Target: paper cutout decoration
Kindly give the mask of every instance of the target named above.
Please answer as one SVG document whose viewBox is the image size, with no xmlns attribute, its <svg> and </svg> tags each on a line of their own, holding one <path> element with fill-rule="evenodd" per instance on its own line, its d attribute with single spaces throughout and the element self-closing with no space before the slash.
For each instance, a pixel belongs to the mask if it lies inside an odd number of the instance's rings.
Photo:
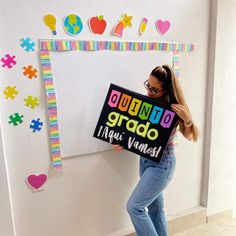
<svg viewBox="0 0 236 236">
<path fill-rule="evenodd" d="M 103 16 L 101 14 L 100 16 L 92 17 L 89 19 L 89 27 L 92 32 L 96 34 L 103 34 L 106 28 L 107 24 Z"/>
<path fill-rule="evenodd" d="M 38 100 L 38 98 L 36 97 L 31 96 L 33 95 L 29 95 L 28 97 L 24 99 L 25 103 L 25 106 L 29 107 L 33 109 L 37 106 L 39 105 Z"/>
<path fill-rule="evenodd" d="M 46 182 L 47 178 L 48 178 L 46 174 L 42 174 L 36 175 L 32 174 L 27 177 L 27 182 L 30 187 L 34 190 L 39 190 Z"/>
<path fill-rule="evenodd" d="M 33 132 L 38 131 L 40 131 L 42 126 L 43 126 L 43 122 L 40 122 L 40 118 L 39 118 L 36 120 L 33 119 L 31 122 L 30 127 L 33 131 Z"/>
<path fill-rule="evenodd" d="M 24 73 L 23 71 L 23 75 L 27 76 L 29 80 L 30 79 L 37 78 L 37 69 L 36 69 L 31 65 L 29 65 L 26 67 L 27 66 L 23 67 Z"/>
<path fill-rule="evenodd" d="M 73 36 L 76 35 L 77 35 L 81 32 L 83 28 L 83 24 L 81 19 L 78 15 L 72 14 L 69 15 L 64 18 L 63 25 L 63 27 L 66 33 Z"/>
<path fill-rule="evenodd" d="M 4 94 L 6 99 L 10 98 L 11 99 L 15 99 L 16 95 L 19 93 L 16 89 L 16 86 L 7 86 L 4 90 L 3 94 Z"/>
<path fill-rule="evenodd" d="M 123 36 L 123 32 L 124 28 L 127 28 L 125 27 L 129 26 L 131 27 L 132 25 L 132 21 L 131 23 L 132 17 L 133 16 L 128 16 L 125 14 L 124 14 L 122 19 L 117 23 L 112 32 L 112 34 L 116 36 L 121 37 Z"/>
<path fill-rule="evenodd" d="M 2 66 L 3 67 L 8 67 L 6 68 L 10 69 L 14 66 L 15 66 L 17 62 L 16 63 L 14 54 L 12 57 L 10 54 L 6 54 L 5 56 L 1 58 Z"/>
<path fill-rule="evenodd" d="M 56 21 L 57 21 L 55 16 L 51 14 L 47 14 L 49 15 L 44 16 L 43 20 L 46 25 L 48 26 L 54 36 L 55 35 L 57 34 L 56 29 Z"/>
<path fill-rule="evenodd" d="M 16 126 L 22 123 L 23 121 L 23 115 L 21 115 L 18 113 L 14 113 L 14 114 L 9 116 L 10 121 L 7 123 L 11 124 L 11 123 L 15 126 Z"/>
<path fill-rule="evenodd" d="M 145 51 L 149 50 L 171 52 L 194 52 L 194 44 L 189 43 L 169 42 L 145 42 L 141 41 L 137 42 L 129 41 L 116 41 L 84 40 L 72 40 L 66 39 L 68 40 L 40 40 L 40 49 L 42 53 L 42 61 L 47 65 L 43 69 L 43 75 L 45 74 L 44 78 L 50 94 L 55 90 L 54 86 L 52 81 L 48 82 L 49 72 L 52 80 L 51 64 L 48 61 L 50 60 L 50 56 L 48 51 L 71 51 L 75 50 L 88 51 L 109 50 L 116 51 Z"/>
<path fill-rule="evenodd" d="M 121 87 L 113 84 L 111 84 L 108 92 L 95 130 L 93 136 L 101 140 L 114 144 L 119 144 L 127 150 L 140 155 L 148 159 L 159 162 L 177 120 L 177 115 L 171 109 L 170 105 Z"/>
<path fill-rule="evenodd" d="M 141 19 L 140 27 L 139 28 L 139 32 L 140 36 L 146 31 L 146 27 L 148 22 L 148 19 L 144 17 L 144 18 Z"/>
<path fill-rule="evenodd" d="M 25 49 L 26 52 L 35 51 L 35 42 L 33 42 L 28 36 L 27 38 L 23 39 L 25 38 L 21 38 L 21 42 L 23 42 L 19 45 L 24 49 Z"/>
<path fill-rule="evenodd" d="M 155 25 L 160 34 L 164 35 L 169 29 L 170 27 L 170 23 L 167 19 L 167 21 L 157 20 L 155 23 Z"/>
<path fill-rule="evenodd" d="M 50 148 L 51 154 L 53 167 L 57 170 L 62 170 L 62 163 L 60 147 L 60 141 L 58 125 L 57 106 L 56 91 L 52 74 L 52 68 L 50 56 L 50 51 L 46 50 L 47 51 L 41 51 L 40 53 L 42 68 L 42 72 L 47 99 L 47 108 L 49 119 L 48 117 L 49 123 L 50 144 Z"/>
<path fill-rule="evenodd" d="M 41 62 L 42 68 L 42 74 L 44 83 L 44 87 L 46 92 L 47 106 L 49 125 L 50 148 L 52 163 L 55 170 L 61 170 L 62 168 L 61 148 L 60 141 L 60 135 L 58 127 L 58 121 L 57 108 L 58 104 L 56 96 L 56 90 L 52 71 L 51 56 L 50 57 L 51 52 L 81 51 L 100 51 L 107 50 L 128 52 L 131 51 L 145 51 L 149 50 L 154 51 L 173 52 L 175 60 L 173 66 L 176 72 L 180 70 L 179 63 L 179 54 L 182 52 L 193 52 L 195 45 L 190 43 L 168 42 L 151 42 L 141 41 L 137 42 L 129 41 L 112 41 L 90 40 L 67 39 L 61 40 L 62 39 L 55 40 L 45 39 L 39 41 L 40 55 Z"/>
</svg>

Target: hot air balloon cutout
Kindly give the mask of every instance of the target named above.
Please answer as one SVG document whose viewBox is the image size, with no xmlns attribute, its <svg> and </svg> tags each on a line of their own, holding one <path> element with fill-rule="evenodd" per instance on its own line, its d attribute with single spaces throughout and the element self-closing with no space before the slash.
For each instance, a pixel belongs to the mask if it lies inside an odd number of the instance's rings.
<svg viewBox="0 0 236 236">
<path fill-rule="evenodd" d="M 69 15 L 65 17 L 63 23 L 63 27 L 66 33 L 73 36 L 77 35 L 81 32 L 83 28 L 83 24 L 81 18 L 77 15 L 73 14 L 69 14 Z"/>
<path fill-rule="evenodd" d="M 132 25 L 132 21 L 131 23 L 132 17 L 133 16 L 128 16 L 125 14 L 124 14 L 122 19 L 117 23 L 112 32 L 112 34 L 121 38 L 122 38 L 123 34 L 124 27 L 125 29 L 128 25 L 129 26 L 131 27 Z"/>
<path fill-rule="evenodd" d="M 107 24 L 106 20 L 105 20 L 103 15 L 99 15 L 101 16 L 94 16 L 89 19 L 88 24 L 91 31 L 92 32 L 96 34 L 98 34 L 102 35 L 104 32 L 106 28 Z"/>
<path fill-rule="evenodd" d="M 55 16 L 51 14 L 46 14 L 48 15 L 45 15 L 43 19 L 44 23 L 48 26 L 52 34 L 55 35 L 57 34 L 56 29 L 56 21 L 57 21 Z"/>
</svg>

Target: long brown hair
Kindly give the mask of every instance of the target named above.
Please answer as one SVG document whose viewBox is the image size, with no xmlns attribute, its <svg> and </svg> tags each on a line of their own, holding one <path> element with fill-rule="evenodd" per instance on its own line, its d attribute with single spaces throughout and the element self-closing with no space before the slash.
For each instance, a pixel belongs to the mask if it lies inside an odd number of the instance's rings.
<svg viewBox="0 0 236 236">
<path fill-rule="evenodd" d="M 161 82 L 163 90 L 165 91 L 162 98 L 161 99 L 169 103 L 175 103 L 183 105 L 186 108 L 190 115 L 191 115 L 190 111 L 187 104 L 182 90 L 179 81 L 176 77 L 174 72 L 171 66 L 167 65 L 161 65 L 163 66 L 158 66 L 152 70 L 151 75 L 158 79 Z M 197 141 L 197 140 L 199 136 L 199 130 L 193 121 L 193 125 L 191 127 L 191 132 L 193 140 L 193 141 Z M 179 124 L 180 130 L 183 134 L 184 128 L 184 121 L 181 119 L 178 120 Z"/>
</svg>

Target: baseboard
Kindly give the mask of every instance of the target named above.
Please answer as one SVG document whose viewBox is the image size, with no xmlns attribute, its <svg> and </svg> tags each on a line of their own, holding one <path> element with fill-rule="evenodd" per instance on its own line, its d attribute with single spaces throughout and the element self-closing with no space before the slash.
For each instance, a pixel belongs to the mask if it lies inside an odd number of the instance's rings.
<svg viewBox="0 0 236 236">
<path fill-rule="evenodd" d="M 224 211 L 223 211 L 219 213 L 213 215 L 207 216 L 207 223 L 209 222 L 213 222 L 221 219 L 230 220 L 234 219 L 233 218 L 233 209 L 229 209 Z"/>
<path fill-rule="evenodd" d="M 186 210 L 178 214 L 172 215 L 168 217 L 167 216 L 168 222 L 168 227 L 170 235 L 183 231 L 194 226 L 202 224 L 206 224 L 207 210 L 205 207 L 200 206 L 198 207 Z"/>
</svg>

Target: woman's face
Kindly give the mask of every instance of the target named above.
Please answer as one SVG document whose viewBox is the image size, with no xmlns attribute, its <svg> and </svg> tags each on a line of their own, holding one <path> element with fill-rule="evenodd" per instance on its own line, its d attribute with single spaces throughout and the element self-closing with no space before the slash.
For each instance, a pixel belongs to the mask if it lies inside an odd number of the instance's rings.
<svg viewBox="0 0 236 236">
<path fill-rule="evenodd" d="M 147 92 L 149 97 L 157 99 L 163 96 L 164 92 L 164 90 L 163 90 L 161 82 L 155 77 L 151 75 L 150 75 L 146 83 Z"/>
</svg>

